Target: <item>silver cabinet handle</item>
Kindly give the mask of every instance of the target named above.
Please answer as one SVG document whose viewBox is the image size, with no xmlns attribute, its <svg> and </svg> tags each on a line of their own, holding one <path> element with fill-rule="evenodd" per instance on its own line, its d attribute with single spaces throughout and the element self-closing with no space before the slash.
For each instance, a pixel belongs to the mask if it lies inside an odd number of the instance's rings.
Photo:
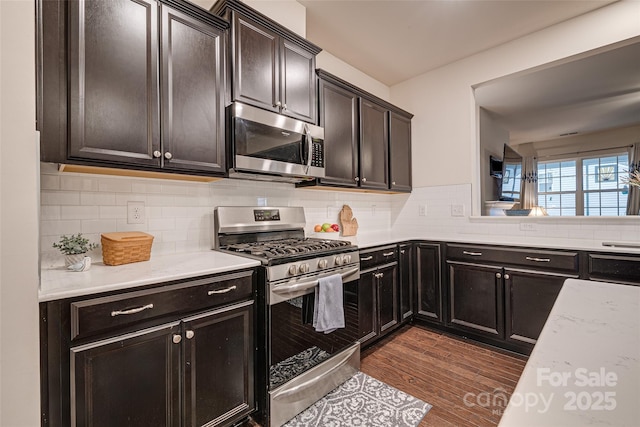
<svg viewBox="0 0 640 427">
<path fill-rule="evenodd" d="M 496 273 L 496 278 L 500 279 L 502 277 L 501 273 Z"/>
<path fill-rule="evenodd" d="M 161 157 L 162 153 L 160 151 L 156 150 L 153 153 L 153 157 L 157 158 Z"/>
<path fill-rule="evenodd" d="M 130 309 L 113 311 L 111 312 L 111 316 L 113 317 L 121 315 L 129 315 L 138 313 L 148 309 L 151 309 L 155 306 L 152 304 L 148 304 L 146 305 Z"/>
<path fill-rule="evenodd" d="M 287 110 L 287 106 L 285 102 L 282 107 L 284 112 L 284 110 Z"/>
<path fill-rule="evenodd" d="M 213 290 L 208 291 L 208 295 L 210 296 L 216 294 L 222 294 L 227 293 L 236 289 L 238 287 L 234 285 L 223 289 Z"/>
<path fill-rule="evenodd" d="M 392 181 L 392 185 L 396 185 L 396 182 L 394 181 Z"/>
<path fill-rule="evenodd" d="M 362 182 L 366 182 L 367 180 L 364 176 L 362 179 Z"/>
<path fill-rule="evenodd" d="M 361 261 L 365 261 L 372 260 L 373 258 L 373 256 L 369 256 L 365 257 L 361 257 L 360 260 Z"/>
<path fill-rule="evenodd" d="M 359 177 L 356 176 L 354 179 L 357 183 L 360 179 L 359 178 Z"/>
<path fill-rule="evenodd" d="M 401 255 L 402 254 L 405 254 L 405 250 L 400 250 Z"/>
<path fill-rule="evenodd" d="M 165 152 L 164 157 L 166 157 L 164 158 L 168 160 L 172 159 L 172 154 L 169 152 Z"/>
<path fill-rule="evenodd" d="M 172 338 L 173 343 L 177 344 L 181 342 L 182 338 L 182 336 L 178 334 L 174 334 Z"/>
<path fill-rule="evenodd" d="M 463 254 L 467 255 L 476 256 L 482 256 L 482 254 L 481 252 L 477 252 L 463 251 Z"/>
<path fill-rule="evenodd" d="M 193 338 L 195 334 L 193 330 L 187 330 L 185 334 L 185 335 L 187 339 L 191 339 Z"/>
<path fill-rule="evenodd" d="M 274 106 L 279 107 L 281 107 L 282 103 L 279 101 L 277 101 Z"/>
<path fill-rule="evenodd" d="M 505 280 L 509 280 L 510 278 L 509 274 L 505 274 L 504 277 Z"/>
<path fill-rule="evenodd" d="M 390 256 L 394 255 L 394 254 L 393 250 L 392 252 L 383 253 L 383 256 L 387 257 Z"/>
<path fill-rule="evenodd" d="M 530 257 L 528 256 L 524 258 L 529 261 L 540 262 L 549 262 L 552 260 L 549 258 L 544 258 Z"/>
</svg>

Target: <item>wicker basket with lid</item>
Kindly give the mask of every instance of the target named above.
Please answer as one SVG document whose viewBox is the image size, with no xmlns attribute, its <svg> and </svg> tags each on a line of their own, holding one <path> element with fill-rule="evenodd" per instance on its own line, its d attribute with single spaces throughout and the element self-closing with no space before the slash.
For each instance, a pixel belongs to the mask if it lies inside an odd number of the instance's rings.
<svg viewBox="0 0 640 427">
<path fill-rule="evenodd" d="M 113 232 L 111 233 L 102 233 L 101 238 L 103 260 L 104 264 L 111 266 L 150 260 L 150 256 L 153 239 L 152 235 L 142 232 Z"/>
</svg>

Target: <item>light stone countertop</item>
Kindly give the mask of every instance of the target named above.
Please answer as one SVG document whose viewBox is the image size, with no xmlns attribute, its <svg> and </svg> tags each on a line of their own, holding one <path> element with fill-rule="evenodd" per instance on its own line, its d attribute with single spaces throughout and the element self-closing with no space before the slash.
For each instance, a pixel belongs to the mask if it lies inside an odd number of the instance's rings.
<svg viewBox="0 0 640 427">
<path fill-rule="evenodd" d="M 74 272 L 67 269 L 63 266 L 41 270 L 41 287 L 39 293 L 40 302 L 123 289 L 175 280 L 227 272 L 259 266 L 259 261 L 211 250 L 200 252 L 153 256 L 148 261 L 126 264 L 118 266 L 108 266 L 100 262 L 93 262 L 89 270 L 82 272 Z"/>
<path fill-rule="evenodd" d="M 72 272 L 62 267 L 51 267 L 43 265 L 41 269 L 41 284 L 39 294 L 39 302 L 47 301 L 122 289 L 174 280 L 230 271 L 257 266 L 259 262 L 245 258 L 214 251 L 197 252 L 152 256 L 151 261 L 114 266 L 106 266 L 95 259 L 90 270 L 83 272 Z M 458 243 L 504 245 L 511 246 L 574 250 L 589 250 L 625 254 L 640 254 L 640 249 L 600 246 L 567 239 L 530 238 L 525 242 L 512 239 L 476 235 L 438 236 L 423 233 L 393 232 L 388 229 L 372 232 L 359 232 L 356 236 L 345 237 L 338 233 L 310 233 L 307 237 L 348 240 L 362 249 L 413 240 L 419 240 Z"/>
<path fill-rule="evenodd" d="M 499 425 L 503 427 L 546 426 L 637 426 L 640 421 L 640 287 L 569 279 L 564 285 L 527 363 Z"/>
</svg>

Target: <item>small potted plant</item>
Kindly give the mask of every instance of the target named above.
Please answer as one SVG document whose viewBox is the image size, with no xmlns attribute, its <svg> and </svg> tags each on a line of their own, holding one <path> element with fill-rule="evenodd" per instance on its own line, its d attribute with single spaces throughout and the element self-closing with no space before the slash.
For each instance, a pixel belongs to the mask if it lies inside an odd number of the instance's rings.
<svg viewBox="0 0 640 427">
<path fill-rule="evenodd" d="M 98 244 L 90 243 L 87 238 L 83 237 L 81 233 L 68 237 L 62 234 L 60 241 L 57 243 L 53 243 L 53 247 L 60 250 L 65 256 L 65 265 L 68 267 L 82 262 L 87 252 L 98 247 Z"/>
</svg>

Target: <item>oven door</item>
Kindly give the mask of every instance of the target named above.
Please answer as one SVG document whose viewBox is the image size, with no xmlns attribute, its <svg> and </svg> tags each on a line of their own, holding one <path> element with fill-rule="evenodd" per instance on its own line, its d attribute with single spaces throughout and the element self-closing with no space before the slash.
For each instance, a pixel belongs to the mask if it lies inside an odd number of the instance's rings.
<svg viewBox="0 0 640 427">
<path fill-rule="evenodd" d="M 269 359 L 270 363 L 269 376 L 269 389 L 272 390 L 328 359 L 358 341 L 358 300 L 359 266 L 355 264 L 325 272 L 321 275 L 314 275 L 294 282 L 290 280 L 269 284 Z M 314 291 L 320 277 L 328 276 L 340 273 L 343 277 L 343 299 L 345 319 L 345 328 L 340 328 L 330 333 L 316 332 L 312 324 L 315 299 Z"/>
<path fill-rule="evenodd" d="M 358 300 L 359 264 L 342 266 L 342 267 L 294 280 L 291 279 L 269 284 L 268 303 L 268 349 L 267 353 L 269 369 L 268 380 L 268 427 L 280 426 L 311 405 L 359 371 L 360 365 L 360 344 L 358 340 Z M 340 273 L 343 277 L 343 299 L 345 319 L 345 328 L 340 328 L 328 334 L 316 332 L 312 325 L 315 299 L 314 293 L 319 277 L 327 276 Z"/>
</svg>

